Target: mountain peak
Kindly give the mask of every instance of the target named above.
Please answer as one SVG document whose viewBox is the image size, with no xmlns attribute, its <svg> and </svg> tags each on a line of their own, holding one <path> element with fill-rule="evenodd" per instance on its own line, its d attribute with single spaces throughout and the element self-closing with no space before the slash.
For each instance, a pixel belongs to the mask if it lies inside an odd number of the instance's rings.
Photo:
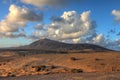
<svg viewBox="0 0 120 80">
<path fill-rule="evenodd" d="M 39 40 L 48 41 L 51 39 L 45 38 Z"/>
<path fill-rule="evenodd" d="M 69 44 L 57 41 L 52 40 L 45 38 L 44 39 L 40 39 L 40 40 L 34 42 L 27 46 L 25 47 L 32 49 L 38 49 L 42 50 L 41 49 L 46 50 L 50 50 L 65 51 L 82 51 L 86 50 L 97 51 L 105 51 L 109 49 L 107 49 L 97 45 L 89 44 Z"/>
</svg>

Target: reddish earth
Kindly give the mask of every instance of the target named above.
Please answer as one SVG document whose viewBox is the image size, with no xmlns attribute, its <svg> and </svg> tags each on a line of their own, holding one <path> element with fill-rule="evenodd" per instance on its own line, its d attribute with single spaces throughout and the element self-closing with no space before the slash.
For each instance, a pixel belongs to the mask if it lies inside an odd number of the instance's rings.
<svg viewBox="0 0 120 80">
<path fill-rule="evenodd" d="M 79 78 L 80 76 L 78 75 L 81 75 L 81 77 L 87 76 L 89 75 L 94 78 L 95 76 L 96 75 L 101 76 L 101 80 L 103 80 L 102 77 L 104 78 L 104 76 L 102 76 L 100 75 L 104 75 L 106 72 L 105 78 L 107 75 L 108 77 L 109 78 L 111 76 L 111 72 L 114 77 L 112 76 L 113 78 L 115 77 L 114 73 L 115 74 L 119 75 L 120 69 L 120 53 L 118 52 L 98 52 L 80 53 L 69 53 L 65 54 L 57 53 L 49 53 L 45 54 L 45 53 L 36 54 L 32 54 L 26 53 L 27 54 L 22 54 L 15 52 L 5 51 L 7 52 L 1 52 L 0 55 L 0 76 L 3 77 L 9 77 L 24 76 L 28 76 L 26 77 L 33 75 L 42 75 L 46 77 L 44 80 L 52 80 L 46 78 L 55 75 L 56 75 L 56 78 L 59 75 L 65 74 L 65 76 L 69 78 L 68 75 L 70 75 L 74 77 L 76 76 Z M 110 80 L 120 80 L 120 79 L 117 79 L 118 77 L 118 75 L 116 79 L 112 79 Z M 79 79 L 70 79 L 73 80 L 81 80 Z M 2 80 L 4 80 L 4 78 L 0 78 Z M 54 79 L 54 80 L 58 80 L 57 79 Z M 62 79 L 58 79 L 59 80 L 61 80 Z M 40 78 L 43 76 L 39 77 Z M 10 79 L 13 80 L 15 79 Z M 48 76 L 46 76 L 47 74 Z M 17 80 L 19 80 L 18 78 Z M 21 80 L 23 80 L 22 78 Z M 28 80 L 30 80 L 29 78 Z M 42 80 L 41 78 L 40 80 Z"/>
</svg>

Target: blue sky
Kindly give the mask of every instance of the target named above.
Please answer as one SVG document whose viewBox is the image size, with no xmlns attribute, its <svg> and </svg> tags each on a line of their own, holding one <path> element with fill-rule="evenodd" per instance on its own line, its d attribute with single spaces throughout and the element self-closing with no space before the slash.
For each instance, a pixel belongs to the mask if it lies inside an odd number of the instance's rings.
<svg viewBox="0 0 120 80">
<path fill-rule="evenodd" d="M 0 0 L 0 24 L 2 24 L 2 20 L 5 20 L 5 22 L 11 21 L 10 20 L 5 18 L 10 14 L 9 8 L 10 10 L 11 5 L 15 5 L 15 7 L 23 9 L 24 7 L 26 10 L 26 7 L 28 11 L 33 11 L 36 15 L 41 14 L 43 14 L 43 19 L 41 20 L 33 20 L 35 21 L 27 20 L 25 18 L 26 22 L 24 28 L 25 36 L 28 36 L 26 37 L 21 36 L 15 37 L 11 37 L 4 35 L 3 34 L 0 40 L 0 47 L 6 47 L 20 45 L 25 45 L 30 43 L 35 40 L 32 38 L 31 40 L 31 36 L 34 37 L 32 36 L 36 37 L 36 35 L 33 35 L 32 32 L 41 33 L 41 32 L 46 33 L 48 32 L 46 30 L 46 32 L 41 30 L 37 30 L 33 27 L 36 26 L 38 24 L 44 24 L 42 27 L 49 25 L 47 28 L 49 27 L 52 22 L 51 17 L 53 16 L 59 18 L 63 15 L 64 12 L 75 11 L 80 15 L 81 14 L 84 12 L 90 11 L 90 18 L 93 22 L 94 20 L 96 24 L 95 28 L 97 36 L 96 34 L 95 38 L 96 37 L 100 34 L 102 34 L 103 35 L 105 39 L 104 40 L 105 42 L 108 38 L 109 40 L 109 42 L 114 43 L 114 41 L 120 39 L 120 35 L 116 35 L 120 32 L 120 27 L 119 21 L 120 21 L 119 19 L 117 25 L 114 20 L 115 20 L 116 17 L 119 17 L 119 15 L 117 16 L 113 14 L 112 13 L 113 10 L 117 10 L 119 13 L 120 9 L 120 4 L 119 6 L 120 0 L 70 0 L 56 0 L 56 2 L 53 1 L 55 0 L 45 0 L 47 1 L 39 4 L 35 3 L 35 1 L 38 2 L 36 1 L 40 2 L 42 0 L 26 0 L 28 1 L 22 0 Z M 9 33 L 13 34 L 18 33 L 18 35 L 20 31 L 18 32 L 13 31 Z M 1 29 L 2 33 L 7 33 L 10 31 L 2 31 Z M 60 39 L 62 41 L 67 41 L 70 39 L 66 40 Z M 42 38 L 38 35 L 37 34 L 37 38 L 38 36 L 40 37 L 36 39 Z M 59 40 L 54 38 L 48 37 L 52 39 Z M 117 50 L 119 50 L 120 48 L 119 49 L 117 45 Z M 0 27 L 5 27 L 1 25 L 0 25 Z M 17 30 L 21 30 L 21 26 L 20 28 Z M 79 35 L 80 39 L 82 38 Z M 22 20 L 24 19 L 19 18 Z M 50 3 L 49 1 L 50 1 L 52 2 Z M 12 24 L 13 26 L 15 25 L 13 24 Z M 100 45 L 97 43 L 96 43 L 96 44 Z M 83 34 L 82 36 L 84 37 Z M 79 43 L 81 42 L 80 40 Z M 92 43 L 94 43 L 93 41 Z M 102 46 L 104 46 L 103 44 Z"/>
</svg>

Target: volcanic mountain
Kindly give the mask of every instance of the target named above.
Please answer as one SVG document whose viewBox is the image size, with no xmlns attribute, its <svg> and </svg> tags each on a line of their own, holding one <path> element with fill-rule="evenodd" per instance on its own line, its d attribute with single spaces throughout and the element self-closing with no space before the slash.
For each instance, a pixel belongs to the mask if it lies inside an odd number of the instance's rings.
<svg viewBox="0 0 120 80">
<path fill-rule="evenodd" d="M 48 39 L 42 39 L 37 41 L 36 41 L 30 44 L 30 45 L 25 46 L 21 47 L 25 49 L 30 49 L 43 50 L 47 50 L 62 51 L 106 51 L 110 50 L 103 47 L 96 45 L 84 43 L 80 44 L 70 44 L 61 42 Z"/>
</svg>

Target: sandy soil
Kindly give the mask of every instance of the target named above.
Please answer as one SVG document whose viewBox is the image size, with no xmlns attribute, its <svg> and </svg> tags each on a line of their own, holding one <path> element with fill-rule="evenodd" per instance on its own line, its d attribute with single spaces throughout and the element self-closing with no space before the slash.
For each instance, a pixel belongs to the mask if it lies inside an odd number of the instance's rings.
<svg viewBox="0 0 120 80">
<path fill-rule="evenodd" d="M 58 53 L 56 54 L 52 53 L 44 54 L 46 53 L 38 54 L 31 54 L 27 53 L 26 55 L 15 53 L 17 52 L 1 52 L 0 55 L 0 76 L 3 77 L 13 77 L 15 78 L 9 78 L 9 80 L 23 80 L 25 79 L 20 79 L 25 77 L 26 79 L 24 80 L 31 80 L 26 78 L 28 78 L 29 75 L 31 78 L 37 78 L 37 77 L 39 78 L 34 80 L 89 80 L 87 78 L 90 80 L 89 76 L 93 78 L 93 79 L 96 78 L 95 80 L 104 80 L 103 78 L 106 78 L 105 80 L 116 80 L 120 80 L 120 78 L 117 76 L 120 76 L 119 71 L 120 73 L 120 53 L 118 52 L 104 52 L 80 53 L 76 53 L 62 54 Z M 0 80 L 8 80 L 8 78 L 0 78 Z M 78 79 L 73 79 L 70 77 L 78 77 Z M 108 79 L 106 77 L 107 76 L 108 78 L 110 77 L 115 79 Z M 67 77 L 64 79 L 62 76 L 65 76 Z M 40 75 L 38 76 L 31 76 L 32 75 Z M 39 79 L 43 77 L 46 79 Z M 16 77 L 17 76 L 23 76 L 21 77 Z M 61 76 L 61 77 L 60 78 L 57 76 Z M 84 79 L 79 79 L 79 78 L 83 78 Z M 55 79 L 53 78 L 54 76 L 55 78 Z M 97 75 L 98 77 L 95 76 Z M 52 78 L 54 79 L 51 79 Z M 32 80 L 34 79 L 31 79 Z"/>
<path fill-rule="evenodd" d="M 43 75 L 37 75 L 31 76 L 27 76 L 13 77 L 8 77 L 2 78 L 4 77 L 0 78 L 0 80 L 120 80 L 120 73 L 115 72 L 113 73 L 63 73 L 59 74 L 61 73 L 57 74 Z"/>
</svg>

